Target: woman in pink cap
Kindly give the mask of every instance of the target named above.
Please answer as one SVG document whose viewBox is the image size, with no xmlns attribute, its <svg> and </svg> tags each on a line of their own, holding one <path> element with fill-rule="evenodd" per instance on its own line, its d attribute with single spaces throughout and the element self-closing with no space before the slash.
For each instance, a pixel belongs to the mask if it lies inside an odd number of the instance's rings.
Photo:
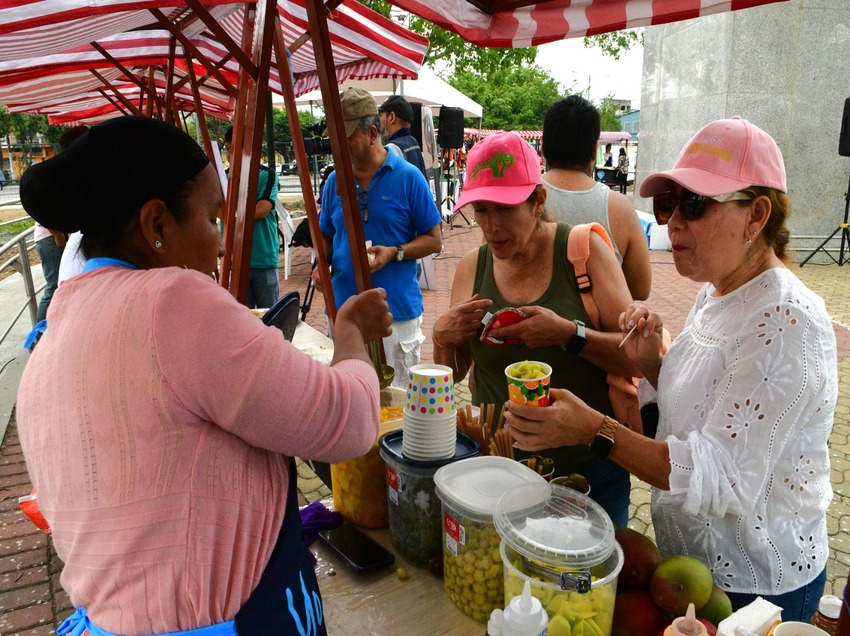
<svg viewBox="0 0 850 636">
<path fill-rule="evenodd" d="M 436 320 L 433 335 L 435 361 L 453 367 L 456 382 L 465 376 L 474 362 L 471 381 L 473 403 L 504 403 L 509 397 L 504 372 L 505 366 L 531 358 L 553 366 L 552 386 L 568 387 L 602 412 L 611 413 L 606 372 L 629 373 L 635 368 L 619 348 L 620 333 L 600 333 L 585 326 L 591 324 L 579 294 L 575 271 L 565 252 L 570 226 L 542 221 L 546 200 L 536 151 L 515 133 L 499 133 L 479 142 L 469 151 L 465 186 L 456 206 L 470 206 L 486 242 L 461 258 L 452 286 L 451 308 Z M 547 446 L 545 455 L 554 459 L 556 474 L 583 473 L 590 483 L 592 496 L 604 507 L 616 525 L 627 525 L 630 483 L 627 471 L 596 455 L 584 445 L 554 443 Z M 613 332 L 618 329 L 618 316 L 631 300 L 623 274 L 613 254 L 600 237 L 592 233 L 587 268 L 594 283 L 591 292 L 601 314 L 601 327 Z M 482 341 L 482 320 L 498 311 L 515 307 L 529 317 L 521 322 L 487 332 L 490 337 Z"/>
<path fill-rule="evenodd" d="M 642 304 L 632 304 L 620 317 L 620 329 L 628 334 L 623 347 L 657 393 L 660 420 L 655 441 L 622 428 L 568 391 L 552 389 L 553 407 L 536 410 L 510 405 L 509 425 L 521 448 L 532 449 L 558 443 L 605 445 L 614 461 L 653 486 L 652 517 L 659 548 L 665 557 L 683 553 L 697 558 L 711 568 L 716 585 L 728 593 L 736 610 L 760 596 L 782 607 L 782 620 L 810 620 L 824 587 L 828 548 L 826 511 L 832 498 L 828 445 L 837 393 L 835 336 L 823 302 L 786 268 L 789 206 L 783 157 L 772 137 L 748 121 L 735 118 L 709 123 L 686 144 L 673 169 L 648 176 L 640 188 L 641 197 L 652 197 L 657 223 L 667 225 L 678 273 L 704 283 L 682 331 L 662 358 L 660 352 L 662 316 Z"/>
</svg>

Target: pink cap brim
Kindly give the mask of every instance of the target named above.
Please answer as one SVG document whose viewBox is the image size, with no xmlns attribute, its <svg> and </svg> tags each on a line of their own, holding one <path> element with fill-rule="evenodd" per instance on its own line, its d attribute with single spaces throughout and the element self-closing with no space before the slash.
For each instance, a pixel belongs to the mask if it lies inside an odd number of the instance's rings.
<svg viewBox="0 0 850 636">
<path fill-rule="evenodd" d="M 758 185 L 709 172 L 701 168 L 676 168 L 652 174 L 643 181 L 639 190 L 640 197 L 649 198 L 670 189 L 669 182 L 671 181 L 697 194 L 705 196 L 714 196 L 736 192 L 747 188 L 753 185 Z"/>
<path fill-rule="evenodd" d="M 503 205 L 517 205 L 527 200 L 538 184 L 531 184 L 523 186 L 482 186 L 472 189 L 463 191 L 454 207 L 460 208 L 472 203 L 483 201 L 491 201 Z"/>
</svg>

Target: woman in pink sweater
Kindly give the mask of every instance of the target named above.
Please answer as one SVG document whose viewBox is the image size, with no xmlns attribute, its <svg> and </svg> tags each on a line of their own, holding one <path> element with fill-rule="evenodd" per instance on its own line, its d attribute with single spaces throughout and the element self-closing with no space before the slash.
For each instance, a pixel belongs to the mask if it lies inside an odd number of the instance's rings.
<svg viewBox="0 0 850 636">
<path fill-rule="evenodd" d="M 223 252 L 216 221 L 223 199 L 215 170 L 192 138 L 163 122 L 127 116 L 94 127 L 63 153 L 26 171 L 21 184 L 21 200 L 33 219 L 66 232 L 82 230 L 88 269 L 56 291 L 49 312 L 49 327 L 26 367 L 18 395 L 17 420 L 28 468 L 64 568 L 61 581 L 78 611 L 58 633 L 136 635 L 190 632 L 194 634 L 325 634 L 320 593 L 303 544 L 295 492 L 294 455 L 335 463 L 366 453 L 378 436 L 378 382 L 364 343 L 387 335 L 391 319 L 382 289 L 355 296 L 340 308 L 335 326 L 335 354 L 330 369 L 310 359 L 285 341 L 277 329 L 266 327 L 210 276 Z"/>
</svg>

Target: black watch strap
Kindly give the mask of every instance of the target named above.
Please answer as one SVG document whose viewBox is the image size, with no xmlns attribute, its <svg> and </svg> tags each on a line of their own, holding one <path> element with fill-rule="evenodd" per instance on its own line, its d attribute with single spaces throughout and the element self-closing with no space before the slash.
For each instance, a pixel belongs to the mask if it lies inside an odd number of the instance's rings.
<svg viewBox="0 0 850 636">
<path fill-rule="evenodd" d="M 568 352 L 574 354 L 579 354 L 587 343 L 585 323 L 579 320 L 574 320 L 577 329 L 575 335 L 565 344 L 561 347 Z"/>
<path fill-rule="evenodd" d="M 614 436 L 617 429 L 620 425 L 616 420 L 606 415 L 601 428 L 589 446 L 590 451 L 596 458 L 607 458 L 614 446 Z"/>
</svg>

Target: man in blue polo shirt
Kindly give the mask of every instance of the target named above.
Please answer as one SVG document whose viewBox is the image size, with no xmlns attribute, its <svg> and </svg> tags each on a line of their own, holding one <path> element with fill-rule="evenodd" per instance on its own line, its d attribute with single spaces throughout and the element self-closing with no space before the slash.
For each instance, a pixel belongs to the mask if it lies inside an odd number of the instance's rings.
<svg viewBox="0 0 850 636">
<path fill-rule="evenodd" d="M 419 363 L 421 345 L 424 340 L 422 329 L 422 295 L 417 276 L 416 259 L 440 252 L 442 244 L 440 229 L 441 218 L 425 179 L 416 168 L 385 148 L 381 143 L 379 115 L 374 98 L 366 91 L 350 88 L 341 95 L 343 119 L 350 152 L 364 235 L 373 244 L 368 249 L 373 285 L 384 288 L 393 318 L 393 333 L 383 340 L 387 363 L 394 368 L 394 385 L 405 389 L 409 368 Z M 357 291 L 341 202 L 335 172 L 328 177 L 322 196 L 321 230 L 332 273 L 333 292 L 337 307 Z M 314 281 L 319 289 L 320 281 L 314 270 Z"/>
</svg>

